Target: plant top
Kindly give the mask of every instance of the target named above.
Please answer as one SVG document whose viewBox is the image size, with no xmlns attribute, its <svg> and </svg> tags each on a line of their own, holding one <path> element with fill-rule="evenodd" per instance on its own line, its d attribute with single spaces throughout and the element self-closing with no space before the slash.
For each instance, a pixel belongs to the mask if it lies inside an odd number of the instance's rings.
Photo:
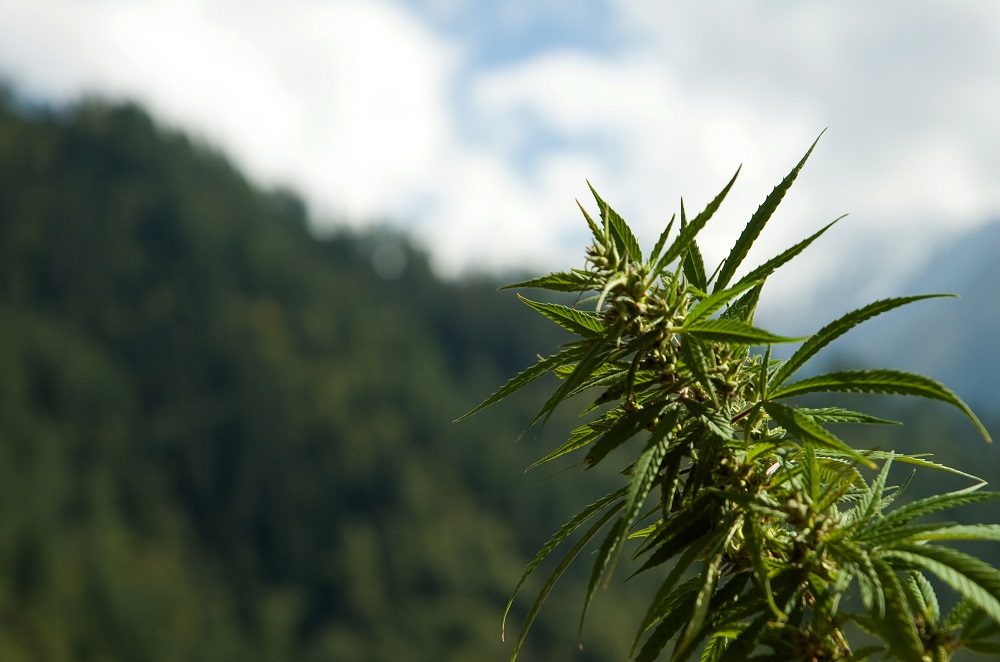
<svg viewBox="0 0 1000 662">
<path fill-rule="evenodd" d="M 588 469 L 614 456 L 623 458 L 623 487 L 580 510 L 543 546 L 518 582 L 515 595 L 535 569 L 562 543 L 570 544 L 529 608 L 512 653 L 514 660 L 543 602 L 567 567 L 592 543 L 596 544 L 588 589 L 583 600 L 580 631 L 598 586 L 607 584 L 624 551 L 657 588 L 633 637 L 632 658 L 647 662 L 669 651 L 671 660 L 682 660 L 700 648 L 702 661 L 783 660 L 864 660 L 876 654 L 909 662 L 948 660 L 959 647 L 1000 655 L 1000 572 L 977 558 L 938 543 L 951 540 L 1000 540 L 1000 526 L 929 523 L 921 518 L 950 508 L 999 498 L 977 478 L 919 456 L 856 449 L 828 428 L 828 424 L 886 424 L 895 423 L 839 406 L 803 406 L 798 395 L 851 393 L 912 395 L 942 401 L 959 409 L 988 441 L 989 433 L 965 403 L 944 385 L 921 375 L 886 369 L 838 371 L 801 378 L 800 369 L 822 349 L 860 323 L 900 306 L 941 295 L 908 296 L 877 301 L 838 318 L 807 338 L 787 338 L 754 326 L 754 313 L 766 279 L 821 237 L 836 221 L 740 276 L 743 261 L 815 147 L 816 142 L 755 211 L 725 259 L 708 273 L 696 239 L 734 185 L 736 174 L 701 212 L 689 219 L 683 205 L 646 255 L 628 225 L 592 188 L 600 220 L 580 207 L 593 236 L 585 266 L 508 286 L 579 293 L 575 306 L 521 299 L 578 338 L 519 374 L 466 416 L 498 401 L 550 372 L 561 380 L 531 423 L 543 423 L 561 403 L 582 393 L 592 397 L 582 412 L 591 419 L 571 432 L 566 442 L 532 466 L 577 452 Z M 886 481 L 895 462 L 956 473 L 973 481 L 968 488 L 892 507 L 910 480 L 895 488 Z M 956 591 L 960 602 L 945 616 L 928 576 Z M 801 343 L 786 361 L 771 360 L 771 347 L 777 343 Z M 855 648 L 849 641 L 860 629 L 878 643 Z"/>
</svg>

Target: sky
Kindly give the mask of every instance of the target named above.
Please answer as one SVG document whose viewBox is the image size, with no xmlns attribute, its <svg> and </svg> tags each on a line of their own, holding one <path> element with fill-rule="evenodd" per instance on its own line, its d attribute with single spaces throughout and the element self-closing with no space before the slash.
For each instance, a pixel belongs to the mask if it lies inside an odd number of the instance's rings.
<svg viewBox="0 0 1000 662">
<path fill-rule="evenodd" d="M 852 2 L 769 0 L 674 2 L 659 0 L 185 0 L 0 0 L 0 76 L 27 98 L 61 105 L 88 96 L 138 101 L 166 126 L 186 131 L 225 154 L 262 187 L 287 186 L 303 195 L 318 230 L 388 224 L 412 235 L 442 275 L 519 270 L 543 272 L 581 266 L 588 233 L 574 200 L 595 211 L 587 181 L 632 225 L 641 241 L 653 242 L 683 199 L 690 214 L 699 211 L 742 165 L 738 183 L 703 237 L 707 263 L 721 260 L 758 204 L 793 166 L 820 132 L 827 129 L 804 171 L 747 262 L 752 267 L 846 212 L 850 215 L 807 252 L 777 288 L 792 295 L 841 281 L 878 295 L 920 264 L 935 246 L 1000 216 L 1000 3 L 965 0 Z"/>
</svg>

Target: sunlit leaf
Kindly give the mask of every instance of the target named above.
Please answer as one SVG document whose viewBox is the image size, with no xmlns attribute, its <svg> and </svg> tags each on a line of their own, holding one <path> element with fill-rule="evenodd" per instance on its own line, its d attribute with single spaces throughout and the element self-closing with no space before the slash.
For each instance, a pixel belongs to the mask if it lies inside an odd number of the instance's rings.
<svg viewBox="0 0 1000 662">
<path fill-rule="evenodd" d="M 524 642 L 525 638 L 541 607 L 556 584 L 569 566 L 587 545 L 604 527 L 616 514 L 616 510 L 610 510 L 601 517 L 577 542 L 569 551 L 555 568 L 534 601 L 522 625 L 512 653 L 511 661 L 514 662 Z"/>
<path fill-rule="evenodd" d="M 706 208 L 691 221 L 678 235 L 658 264 L 658 269 L 661 270 L 686 252 L 690 244 L 718 209 L 735 182 L 740 170 L 738 168 L 733 177 L 725 187 L 709 204 Z"/>
<path fill-rule="evenodd" d="M 732 300 L 747 290 L 760 284 L 752 282 L 741 283 L 734 287 L 726 290 L 716 292 L 706 297 L 688 311 L 684 324 L 686 328 L 703 321 Z M 735 319 L 736 323 L 743 320 Z"/>
<path fill-rule="evenodd" d="M 901 422 L 880 418 L 859 412 L 839 407 L 812 408 L 798 407 L 799 411 L 808 416 L 818 423 L 845 423 L 868 424 L 899 425 Z"/>
<path fill-rule="evenodd" d="M 563 541 L 599 512 L 611 504 L 624 498 L 627 489 L 623 488 L 615 492 L 605 496 L 589 505 L 560 528 L 552 537 L 538 552 L 533 560 L 528 565 L 517 583 L 504 612 L 501 635 L 504 636 L 506 620 L 515 598 L 524 583 L 542 561 Z M 622 502 L 608 514 L 612 515 L 621 508 Z"/>
<path fill-rule="evenodd" d="M 764 408 L 775 421 L 790 434 L 804 443 L 815 443 L 841 453 L 853 460 L 869 466 L 875 466 L 871 461 L 802 412 L 794 408 L 778 403 L 769 401 L 764 403 Z"/>
<path fill-rule="evenodd" d="M 809 237 L 765 262 L 741 278 L 740 281 L 755 282 L 763 281 L 775 271 L 805 250 L 812 243 L 826 232 L 826 231 L 845 216 L 841 216 L 825 226 Z"/>
<path fill-rule="evenodd" d="M 733 247 L 724 262 L 715 285 L 715 291 L 719 291 L 726 287 L 762 230 L 795 180 L 819 140 L 818 136 L 805 154 L 792 170 L 771 192 L 753 215 Z"/>
<path fill-rule="evenodd" d="M 575 270 L 570 272 L 562 272 L 552 273 L 546 276 L 527 280 L 503 286 L 499 289 L 504 290 L 518 288 L 537 288 L 568 292 L 579 292 L 593 289 L 596 281 L 593 275 L 585 272 Z"/>
<path fill-rule="evenodd" d="M 801 367 L 813 356 L 826 346 L 859 324 L 878 315 L 898 307 L 920 300 L 954 295 L 933 294 L 880 300 L 849 313 L 825 326 L 815 334 L 808 338 L 796 352 L 776 371 L 772 378 L 772 386 L 779 388 Z"/>
<path fill-rule="evenodd" d="M 880 631 L 894 654 L 903 662 L 923 662 L 923 647 L 912 616 L 905 598 L 905 592 L 899 579 L 894 570 L 881 559 L 875 559 L 873 563 L 880 581 L 881 589 L 885 599 L 885 610 L 880 619 Z"/>
<path fill-rule="evenodd" d="M 707 319 L 685 327 L 682 332 L 707 340 L 718 342 L 727 342 L 739 344 L 758 345 L 777 343 L 795 342 L 802 338 L 785 337 L 776 335 L 769 332 L 732 319 Z"/>
<path fill-rule="evenodd" d="M 586 354 L 588 348 L 577 346 L 573 346 L 565 349 L 556 354 L 549 357 L 526 369 L 514 377 L 483 402 L 455 421 L 460 421 L 501 400 L 558 367 L 576 361 Z"/>
<path fill-rule="evenodd" d="M 518 298 L 524 303 L 559 325 L 573 333 L 586 338 L 590 338 L 602 333 L 605 329 L 604 324 L 596 314 L 575 309 L 561 304 L 537 302 L 528 299 L 518 294 Z"/>
<path fill-rule="evenodd" d="M 973 423 L 985 439 L 990 440 L 990 434 L 972 411 L 961 399 L 946 387 L 931 378 L 907 372 L 885 369 L 877 370 L 856 370 L 823 374 L 779 387 L 768 395 L 771 400 L 821 392 L 842 392 L 914 395 L 946 402 L 961 410 Z"/>
<path fill-rule="evenodd" d="M 985 562 L 962 552 L 952 549 L 935 545 L 907 545 L 884 553 L 882 558 L 904 561 L 910 565 L 922 568 L 932 573 L 981 609 L 994 620 L 1000 621 L 1000 572 Z"/>
<path fill-rule="evenodd" d="M 703 257 L 697 243 L 696 239 L 692 239 L 686 252 L 682 263 L 684 273 L 692 285 L 696 288 L 702 291 L 707 291 L 707 279 Z M 687 221 L 683 202 L 683 198 L 681 201 L 681 232 L 687 225 Z"/>
</svg>

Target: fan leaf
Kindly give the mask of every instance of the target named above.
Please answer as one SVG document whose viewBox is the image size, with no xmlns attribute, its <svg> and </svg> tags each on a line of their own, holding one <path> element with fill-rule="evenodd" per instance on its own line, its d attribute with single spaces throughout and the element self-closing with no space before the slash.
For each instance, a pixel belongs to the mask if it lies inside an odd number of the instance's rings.
<svg viewBox="0 0 1000 662">
<path fill-rule="evenodd" d="M 772 400 L 820 392 L 865 393 L 912 395 L 938 400 L 953 405 L 966 415 L 985 439 L 991 440 L 989 433 L 979 419 L 961 399 L 946 387 L 931 378 L 907 372 L 887 369 L 877 370 L 856 370 L 823 374 L 780 387 L 770 393 L 768 397 Z"/>
<path fill-rule="evenodd" d="M 719 291 L 726 287 L 766 224 L 793 183 L 818 142 L 823 133 L 821 132 L 798 163 L 792 170 L 770 193 L 752 216 L 724 262 L 715 285 L 715 291 Z"/>
</svg>

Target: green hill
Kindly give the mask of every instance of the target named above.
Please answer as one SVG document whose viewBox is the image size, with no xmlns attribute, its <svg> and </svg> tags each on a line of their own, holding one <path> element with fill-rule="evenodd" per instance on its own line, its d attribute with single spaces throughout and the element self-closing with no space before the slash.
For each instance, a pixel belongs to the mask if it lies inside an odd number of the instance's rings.
<svg viewBox="0 0 1000 662">
<path fill-rule="evenodd" d="M 534 551 L 586 495 L 573 494 L 565 477 L 521 471 L 556 442 L 543 435 L 513 442 L 536 404 L 530 397 L 455 426 L 454 419 L 563 337 L 490 282 L 440 282 L 418 250 L 388 233 L 312 235 L 303 206 L 291 193 L 257 191 L 221 156 L 175 133 L 162 130 L 139 108 L 93 102 L 62 110 L 27 107 L 8 96 L 0 106 L 0 660 L 503 660 L 510 647 L 499 640 L 500 616 L 511 588 Z M 581 580 L 572 577 L 551 599 L 522 660 L 603 659 L 622 656 L 629 621 L 612 595 L 591 621 L 584 654 L 573 643 Z M 379 277 L 371 258 L 382 244 L 404 246 L 406 267 L 392 280 Z"/>
<path fill-rule="evenodd" d="M 315 236 L 302 203 L 291 192 L 264 192 L 250 185 L 223 157 L 177 133 L 162 130 L 139 107 L 92 102 L 60 109 L 33 108 L 0 93 L 0 661 L 500 660 L 511 650 L 498 636 L 503 607 L 524 566 L 555 528 L 587 502 L 569 472 L 522 469 L 559 443 L 575 421 L 557 415 L 545 430 L 514 443 L 549 384 L 457 425 L 451 421 L 564 338 L 559 330 L 485 280 L 442 282 L 406 238 L 380 231 Z M 618 584 L 592 608 L 582 653 L 573 642 L 586 578 L 569 574 L 551 596 L 519 659 L 541 661 L 622 659 L 649 590 Z M 998 466 L 967 426 L 922 406 L 903 428 L 874 430 L 860 445 L 934 452 L 940 460 L 993 479 Z M 517 602 L 510 626 L 516 628 L 530 602 Z M 387 268 L 382 258 L 401 252 L 404 259 Z M 972 514 L 973 521 L 996 521 L 989 512 Z"/>
</svg>

